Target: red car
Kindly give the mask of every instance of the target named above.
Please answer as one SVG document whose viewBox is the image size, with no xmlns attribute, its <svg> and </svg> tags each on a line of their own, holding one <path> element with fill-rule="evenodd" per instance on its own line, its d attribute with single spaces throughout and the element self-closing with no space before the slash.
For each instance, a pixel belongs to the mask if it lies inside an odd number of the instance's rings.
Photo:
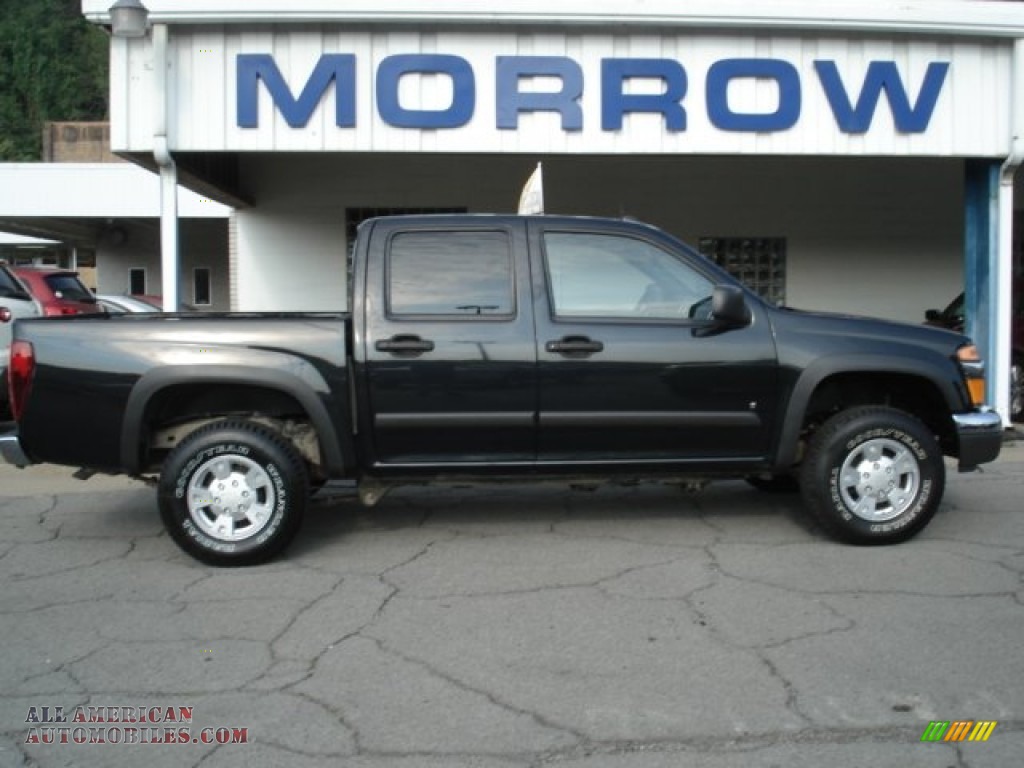
<svg viewBox="0 0 1024 768">
<path fill-rule="evenodd" d="M 79 279 L 77 272 L 51 267 L 33 267 L 22 266 L 10 268 L 39 303 L 45 316 L 56 316 L 103 312 L 94 295 Z"/>
</svg>

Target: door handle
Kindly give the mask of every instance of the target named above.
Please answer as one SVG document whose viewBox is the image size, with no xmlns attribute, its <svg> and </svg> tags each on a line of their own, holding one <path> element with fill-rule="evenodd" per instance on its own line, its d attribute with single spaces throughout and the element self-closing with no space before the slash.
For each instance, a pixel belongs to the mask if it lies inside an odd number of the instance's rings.
<svg viewBox="0 0 1024 768">
<path fill-rule="evenodd" d="M 384 340 L 378 340 L 375 344 L 375 349 L 384 352 L 388 352 L 397 356 L 414 357 L 434 350 L 435 346 L 433 341 L 422 339 L 418 336 L 410 334 L 400 334 Z"/>
<path fill-rule="evenodd" d="M 602 351 L 604 347 L 602 342 L 592 340 L 585 336 L 566 336 L 559 340 L 546 342 L 545 347 L 546 352 L 556 353 L 568 358 L 583 358 Z"/>
</svg>

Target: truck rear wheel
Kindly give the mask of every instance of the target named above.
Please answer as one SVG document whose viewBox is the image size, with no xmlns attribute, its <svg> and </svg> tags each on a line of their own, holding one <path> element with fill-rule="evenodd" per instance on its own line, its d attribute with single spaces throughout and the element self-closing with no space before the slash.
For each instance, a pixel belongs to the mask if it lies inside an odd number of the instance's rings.
<svg viewBox="0 0 1024 768">
<path fill-rule="evenodd" d="M 250 565 L 266 561 L 282 551 L 294 537 L 300 525 L 309 493 L 306 469 L 295 448 L 267 427 L 243 421 L 224 421 L 205 426 L 188 435 L 169 455 L 161 473 L 158 490 L 160 513 L 169 534 L 182 549 L 203 562 L 219 566 Z"/>
<path fill-rule="evenodd" d="M 934 437 L 924 424 L 909 414 L 890 407 L 867 406 L 847 409 L 829 419 L 811 439 L 801 470 L 801 487 L 805 501 L 826 530 L 836 538 L 853 544 L 888 544 L 906 540 L 922 530 L 936 512 L 944 491 L 945 469 L 940 449 Z"/>
</svg>

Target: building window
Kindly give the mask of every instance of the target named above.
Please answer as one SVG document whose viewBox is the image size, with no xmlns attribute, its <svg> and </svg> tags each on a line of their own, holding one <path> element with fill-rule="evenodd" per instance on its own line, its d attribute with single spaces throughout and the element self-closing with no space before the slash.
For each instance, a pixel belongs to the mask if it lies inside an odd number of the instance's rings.
<svg viewBox="0 0 1024 768">
<path fill-rule="evenodd" d="M 146 272 L 145 268 L 133 268 L 129 270 L 129 294 L 134 295 L 142 295 L 147 294 L 146 285 Z"/>
<path fill-rule="evenodd" d="M 700 252 L 768 301 L 776 305 L 784 305 L 786 297 L 786 237 L 700 237 L 699 242 Z"/>
<path fill-rule="evenodd" d="M 212 304 L 211 295 L 211 273 L 209 268 L 195 268 L 193 271 L 193 304 L 196 306 L 208 306 Z"/>
</svg>

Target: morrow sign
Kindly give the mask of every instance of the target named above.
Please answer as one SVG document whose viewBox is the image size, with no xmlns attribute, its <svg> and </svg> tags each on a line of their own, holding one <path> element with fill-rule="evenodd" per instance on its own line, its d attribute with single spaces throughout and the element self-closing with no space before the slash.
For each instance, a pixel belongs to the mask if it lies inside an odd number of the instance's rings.
<svg viewBox="0 0 1024 768">
<path fill-rule="evenodd" d="M 911 83 L 893 60 L 871 60 L 860 78 L 844 77 L 835 59 L 813 60 L 813 77 L 802 76 L 796 65 L 780 58 L 725 58 L 714 61 L 703 76 L 704 106 L 709 124 L 724 132 L 778 133 L 794 127 L 800 119 L 807 88 L 820 88 L 839 131 L 848 135 L 869 133 L 884 96 L 896 132 L 904 134 L 921 134 L 927 130 L 950 69 L 950 61 L 928 61 L 922 77 Z M 587 84 L 581 63 L 567 56 L 495 56 L 494 61 L 494 125 L 497 130 L 516 131 L 522 114 L 547 112 L 559 115 L 562 132 L 581 132 L 587 120 L 599 120 L 601 132 L 621 132 L 626 115 L 637 113 L 659 114 L 667 133 L 686 132 L 689 122 L 687 97 L 694 85 L 683 62 L 668 58 L 602 58 L 599 72 L 600 116 L 585 115 L 582 97 Z M 382 121 L 395 128 L 418 130 L 456 129 L 469 123 L 478 112 L 478 76 L 471 61 L 454 54 L 403 53 L 386 56 L 377 65 L 373 81 L 373 102 Z M 271 54 L 237 54 L 236 65 L 237 102 L 236 125 L 244 129 L 259 128 L 261 85 L 289 127 L 304 128 L 332 86 L 335 94 L 334 124 L 341 129 L 355 128 L 362 116 L 357 115 L 357 55 L 349 53 L 322 53 L 305 83 L 289 84 Z M 400 90 L 404 77 L 439 77 L 449 81 L 450 102 L 434 109 L 403 103 Z M 777 96 L 769 109 L 737 106 L 729 95 L 742 82 L 773 86 Z M 530 88 L 531 82 L 544 84 L 544 89 Z"/>
</svg>

